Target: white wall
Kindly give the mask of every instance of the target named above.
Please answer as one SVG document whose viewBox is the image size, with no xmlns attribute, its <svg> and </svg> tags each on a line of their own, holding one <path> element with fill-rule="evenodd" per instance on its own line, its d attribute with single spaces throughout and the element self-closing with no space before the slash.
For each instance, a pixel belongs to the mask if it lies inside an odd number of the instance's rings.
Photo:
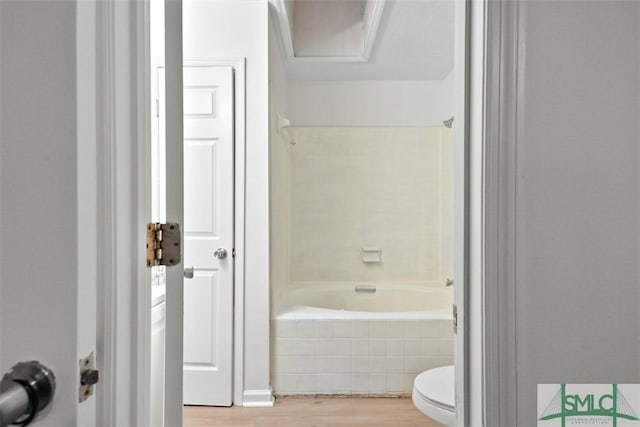
<svg viewBox="0 0 640 427">
<path fill-rule="evenodd" d="M 409 126 L 414 127 L 441 126 L 443 120 L 450 118 L 453 114 L 453 73 L 450 73 L 444 80 L 334 80 L 318 81 L 290 80 L 289 85 L 289 106 L 292 124 L 296 126 L 358 126 L 369 127 L 378 126 L 401 127 Z"/>
<path fill-rule="evenodd" d="M 283 66 L 283 57 L 276 25 L 277 17 L 271 9 L 269 27 L 269 86 L 270 108 L 270 172 L 270 239 L 272 306 L 289 283 L 290 279 L 290 213 L 290 192 L 291 150 L 289 129 L 279 130 L 277 126 L 277 116 L 288 117 L 287 95 L 288 85 Z"/>
<path fill-rule="evenodd" d="M 560 2 L 528 2 L 520 2 L 522 31 L 520 76 L 522 92 L 518 104 L 521 115 L 517 145 L 516 306 L 517 402 L 518 425 L 536 425 L 536 383 L 640 383 L 640 285 L 638 262 L 640 255 L 640 139 L 638 120 L 640 112 L 639 3 L 632 1 L 608 2 L 582 1 Z"/>
<path fill-rule="evenodd" d="M 165 47 L 165 13 L 163 0 L 150 0 L 149 3 L 150 27 L 150 53 L 151 57 L 161 59 L 164 63 Z"/>
<path fill-rule="evenodd" d="M 451 276 L 453 222 L 451 216 L 453 210 L 452 189 L 452 151 L 451 131 L 443 128 L 295 128 L 292 133 L 295 143 L 292 154 L 291 245 L 291 278 L 293 282 L 331 282 L 420 283 L 438 286 Z M 361 260 L 361 249 L 375 246 L 382 250 L 382 263 L 366 263 Z"/>
<path fill-rule="evenodd" d="M 268 9 L 267 0 L 228 0 L 212 1 L 184 0 L 183 19 L 190 24 L 184 26 L 184 58 L 246 58 L 246 146 L 245 251 L 245 306 L 244 375 L 245 403 L 254 396 L 265 396 L 269 389 L 269 290 L 269 132 L 268 89 Z"/>
</svg>

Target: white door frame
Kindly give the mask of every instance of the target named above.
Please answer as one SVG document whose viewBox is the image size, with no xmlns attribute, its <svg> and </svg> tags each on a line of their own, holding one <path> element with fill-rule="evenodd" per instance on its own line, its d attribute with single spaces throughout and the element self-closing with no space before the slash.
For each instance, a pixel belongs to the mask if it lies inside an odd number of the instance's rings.
<svg viewBox="0 0 640 427">
<path fill-rule="evenodd" d="M 150 269 L 139 267 L 145 264 L 145 225 L 151 214 L 151 201 L 137 196 L 151 192 L 151 172 L 144 159 L 150 158 L 150 127 L 149 89 L 150 66 L 145 59 L 149 56 L 149 13 L 148 0 L 136 1 L 105 0 L 97 2 L 96 32 L 97 132 L 99 141 L 97 161 L 98 183 L 96 190 L 98 203 L 98 233 L 100 263 L 98 263 L 97 362 L 101 375 L 97 395 L 97 426 L 149 426 L 150 348 L 151 318 L 151 292 L 149 286 L 138 286 L 151 283 Z M 146 343 L 135 347 L 134 342 Z"/>
<path fill-rule="evenodd" d="M 460 427 L 469 425 L 470 415 L 469 411 L 470 403 L 469 376 L 468 362 L 472 354 L 469 344 L 469 323 L 467 313 L 469 309 L 469 284 L 471 263 L 469 258 L 470 232 L 469 216 L 471 216 L 469 199 L 471 177 L 469 171 L 471 136 L 471 112 L 469 106 L 471 88 L 469 84 L 472 62 L 470 57 L 471 5 L 468 1 L 456 1 L 454 5 L 454 92 L 455 118 L 453 127 L 454 161 L 454 246 L 454 303 L 457 310 L 457 326 L 454 338 L 454 368 L 456 384 L 455 391 L 456 425 Z"/>
<path fill-rule="evenodd" d="M 151 158 L 151 118 L 152 112 L 150 107 L 151 91 L 151 62 L 146 60 L 150 57 L 150 11 L 149 0 L 137 2 L 134 13 L 137 25 L 141 28 L 135 33 L 136 59 L 136 81 L 134 82 L 136 90 L 136 106 L 138 114 L 136 123 L 137 143 L 130 150 L 136 154 L 137 164 L 132 162 L 136 166 L 137 176 L 131 176 L 137 181 L 135 187 L 138 194 L 151 194 L 152 182 L 151 161 L 145 161 Z M 137 327 L 135 331 L 137 349 L 132 349 L 132 361 L 135 361 L 136 375 L 134 394 L 131 398 L 135 399 L 132 417 L 137 425 L 146 426 L 150 424 L 151 414 L 150 391 L 151 385 L 151 353 L 152 319 L 149 315 L 152 310 L 152 302 L 150 285 L 152 281 L 152 271 L 148 268 L 138 268 L 144 261 L 138 252 L 133 252 L 138 254 L 133 267 L 137 274 L 137 285 L 136 299 L 131 302 L 137 306 L 135 317 Z M 136 234 L 136 244 L 140 249 L 146 245 L 146 240 L 139 228 L 152 220 L 152 196 L 144 198 L 137 196 L 137 217 L 134 229 Z M 166 304 L 164 321 L 166 322 Z"/>
<path fill-rule="evenodd" d="M 99 267 L 98 361 L 102 374 L 98 395 L 98 425 L 148 425 L 149 402 L 146 393 L 149 377 L 144 368 L 150 349 L 133 345 L 150 327 L 150 320 L 140 317 L 140 304 L 151 303 L 148 287 L 137 285 L 151 280 L 144 265 L 143 233 L 147 207 L 140 203 L 140 195 L 150 191 L 149 174 L 142 159 L 149 155 L 147 149 L 148 95 L 146 87 L 150 71 L 142 59 L 148 55 L 147 1 L 106 0 L 98 3 L 97 17 L 98 127 L 101 140 L 98 164 L 99 239 L 102 263 Z M 518 2 L 509 0 L 458 0 L 465 3 L 466 55 L 476 54 L 475 60 L 484 66 L 466 70 L 467 102 L 474 107 L 467 118 L 456 117 L 478 127 L 471 127 L 465 142 L 466 149 L 479 144 L 483 151 L 471 185 L 480 177 L 480 185 L 469 186 L 467 198 L 479 201 L 480 212 L 471 212 L 481 220 L 478 228 L 470 231 L 479 234 L 480 241 L 467 242 L 469 254 L 466 265 L 479 267 L 480 275 L 469 269 L 468 281 L 458 279 L 458 286 L 463 286 L 471 310 L 482 310 L 480 349 L 473 343 L 467 342 L 466 359 L 482 357 L 480 372 L 466 371 L 472 378 L 466 378 L 463 424 L 476 419 L 477 411 L 485 425 L 511 425 L 515 419 L 515 317 L 513 301 L 513 231 L 515 183 L 515 138 L 517 134 L 516 110 L 518 54 Z M 236 135 L 236 252 L 234 358 L 234 404 L 242 403 L 243 381 L 243 329 L 244 179 L 244 140 Z M 236 92 L 236 119 L 244 118 L 244 95 Z M 478 25 L 482 25 L 482 51 L 478 50 L 478 43 L 468 43 Z M 479 285 L 481 301 L 470 300 L 469 287 Z M 471 383 L 478 374 L 481 379 L 481 396 L 474 395 L 476 389 Z M 462 325 L 468 329 L 469 319 L 464 315 Z M 130 324 L 137 324 L 136 333 L 130 331 Z M 236 123 L 236 132 L 246 128 Z"/>
<path fill-rule="evenodd" d="M 99 384 L 97 426 L 145 426 L 149 424 L 150 348 L 151 318 L 145 315 L 151 310 L 150 288 L 139 284 L 151 283 L 150 271 L 145 264 L 145 225 L 151 214 L 150 196 L 151 192 L 150 169 L 150 133 L 151 113 L 149 105 L 150 65 L 146 59 L 149 55 L 149 0 L 106 0 L 97 3 L 96 42 L 99 153 L 97 162 L 98 235 L 101 262 L 98 266 L 98 335 L 97 362 L 102 375 Z M 245 89 L 246 75 L 244 58 L 206 59 L 209 64 L 233 66 L 235 71 L 235 209 L 234 340 L 234 404 L 242 405 L 244 382 L 244 285 L 245 151 Z M 136 325 L 133 331 L 129 325 Z"/>
<path fill-rule="evenodd" d="M 518 1 L 502 0 L 485 0 L 485 67 L 483 105 L 484 114 L 483 163 L 483 248 L 483 297 L 481 302 L 483 310 L 484 425 L 517 425 L 516 315 L 515 292 L 516 252 L 516 187 L 517 177 L 516 164 L 517 144 L 521 130 L 518 125 L 523 113 L 518 107 L 518 99 L 522 97 L 523 59 L 521 52 L 524 43 L 522 19 Z"/>
<path fill-rule="evenodd" d="M 131 304 L 140 298 L 139 293 L 151 291 L 136 285 L 142 282 L 133 266 L 144 261 L 142 237 L 135 231 L 138 227 L 140 209 L 134 199 L 139 184 L 145 185 L 137 175 L 138 167 L 132 167 L 137 156 L 138 116 L 137 109 L 141 107 L 131 101 L 140 99 L 137 75 L 140 65 L 131 60 L 142 42 L 132 30 L 132 20 L 142 3 L 106 0 L 97 2 L 96 19 L 96 80 L 98 153 L 97 157 L 98 247 L 100 261 L 98 265 L 97 348 L 97 364 L 101 374 L 97 395 L 97 426 L 128 425 L 145 425 L 138 422 L 138 413 L 149 407 L 149 401 L 137 398 L 144 395 L 140 388 L 145 372 L 137 369 L 137 356 L 132 347 L 138 328 L 133 332 L 130 325 L 137 325 L 138 319 L 134 318 Z"/>
<path fill-rule="evenodd" d="M 459 329 L 463 331 L 461 354 L 456 356 L 457 385 L 456 397 L 458 426 L 477 425 L 516 425 L 516 387 L 517 381 L 515 351 L 515 204 L 517 120 L 522 112 L 516 109 L 520 86 L 518 70 L 523 58 L 518 55 L 519 46 L 523 41 L 517 0 L 459 0 L 456 4 L 456 63 L 460 63 L 460 55 L 464 55 L 464 68 L 456 78 L 456 121 L 463 124 L 464 134 L 456 136 L 456 198 L 462 201 L 464 219 L 456 221 L 462 225 L 463 233 L 457 244 L 464 248 L 457 248 L 456 286 L 463 291 L 457 296 Z"/>
<path fill-rule="evenodd" d="M 244 386 L 244 276 L 245 254 L 244 234 L 245 202 L 245 137 L 246 129 L 245 116 L 246 106 L 245 87 L 246 83 L 245 58 L 183 58 L 183 64 L 191 66 L 231 66 L 234 71 L 234 246 L 235 251 L 233 284 L 234 288 L 233 373 L 233 404 L 242 405 Z M 151 112 L 149 108 L 151 72 L 149 59 L 149 0 L 136 2 L 136 31 L 138 68 L 137 73 L 138 133 L 137 156 L 138 222 L 139 248 L 144 248 L 144 236 L 145 224 L 149 221 L 151 209 L 150 203 L 151 195 L 150 171 L 151 157 L 150 149 L 151 143 Z M 137 412 L 136 425 L 148 425 L 149 415 L 149 400 L 147 391 L 150 386 L 150 342 L 151 332 L 150 317 L 145 315 L 150 312 L 150 289 L 145 286 L 138 286 L 138 294 L 136 310 L 138 316 L 137 349 L 132 349 L 135 353 L 138 367 L 137 372 L 136 403 Z M 150 271 L 145 265 L 144 260 L 140 260 L 137 265 L 139 283 L 151 283 Z"/>
<path fill-rule="evenodd" d="M 515 282 L 515 245 L 516 145 L 518 134 L 518 120 L 522 112 L 516 109 L 522 75 L 518 74 L 523 58 L 517 54 L 523 40 L 519 2 L 512 0 L 460 0 L 465 6 L 457 11 L 456 22 L 464 21 L 464 42 L 458 39 L 455 44 L 463 44 L 466 58 L 463 82 L 457 81 L 457 89 L 464 88 L 464 95 L 457 95 L 456 101 L 464 106 L 463 113 L 465 137 L 456 141 L 456 150 L 464 150 L 464 192 L 465 204 L 463 265 L 465 273 L 461 284 L 456 276 L 456 286 L 463 286 L 463 296 L 459 301 L 464 307 L 459 323 L 465 331 L 462 357 L 456 361 L 464 364 L 461 397 L 463 403 L 457 422 L 457 426 L 478 425 L 495 426 L 516 424 L 516 408 L 517 377 L 515 353 L 516 349 Z"/>
</svg>

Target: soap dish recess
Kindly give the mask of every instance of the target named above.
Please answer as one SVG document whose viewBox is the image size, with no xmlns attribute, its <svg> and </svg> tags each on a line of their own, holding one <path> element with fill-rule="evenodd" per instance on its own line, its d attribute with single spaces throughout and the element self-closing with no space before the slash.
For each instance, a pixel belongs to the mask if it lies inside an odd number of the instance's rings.
<svg viewBox="0 0 640 427">
<path fill-rule="evenodd" d="M 363 247 L 361 251 L 361 255 L 363 263 L 380 263 L 382 259 L 381 256 L 381 249 L 377 247 Z"/>
</svg>

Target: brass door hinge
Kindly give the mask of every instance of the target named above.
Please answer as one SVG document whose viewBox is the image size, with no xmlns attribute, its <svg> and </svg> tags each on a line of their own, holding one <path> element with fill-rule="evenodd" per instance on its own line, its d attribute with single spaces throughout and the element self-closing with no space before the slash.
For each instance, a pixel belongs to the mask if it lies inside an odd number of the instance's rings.
<svg viewBox="0 0 640 427">
<path fill-rule="evenodd" d="M 454 334 L 457 334 L 458 328 L 458 312 L 457 307 L 454 303 L 453 308 L 453 330 Z"/>
<path fill-rule="evenodd" d="M 178 264 L 181 259 L 180 228 L 178 223 L 149 223 L 147 225 L 146 254 L 147 252 L 146 261 L 148 267 L 156 266 L 160 265 L 171 266 Z"/>
</svg>

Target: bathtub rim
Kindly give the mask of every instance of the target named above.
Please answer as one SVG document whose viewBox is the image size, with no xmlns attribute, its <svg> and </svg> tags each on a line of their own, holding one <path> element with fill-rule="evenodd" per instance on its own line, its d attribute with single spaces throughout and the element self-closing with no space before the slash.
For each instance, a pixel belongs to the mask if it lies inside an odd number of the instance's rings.
<svg viewBox="0 0 640 427">
<path fill-rule="evenodd" d="M 451 288 L 446 288 L 442 282 L 406 282 L 401 284 L 393 283 L 349 282 L 335 282 L 292 282 L 282 294 L 280 302 L 276 307 L 272 316 L 273 319 L 328 319 L 338 320 L 342 319 L 383 320 L 399 319 L 416 320 L 432 319 L 437 320 L 453 320 L 452 308 L 440 308 L 431 310 L 415 311 L 358 311 L 340 310 L 301 305 L 287 304 L 288 299 L 286 295 L 292 293 L 300 293 L 314 288 L 326 291 L 332 288 L 343 290 L 348 287 L 354 287 L 358 285 L 373 285 L 377 287 L 426 292 L 451 293 L 451 304 L 453 304 L 453 292 Z"/>
</svg>

